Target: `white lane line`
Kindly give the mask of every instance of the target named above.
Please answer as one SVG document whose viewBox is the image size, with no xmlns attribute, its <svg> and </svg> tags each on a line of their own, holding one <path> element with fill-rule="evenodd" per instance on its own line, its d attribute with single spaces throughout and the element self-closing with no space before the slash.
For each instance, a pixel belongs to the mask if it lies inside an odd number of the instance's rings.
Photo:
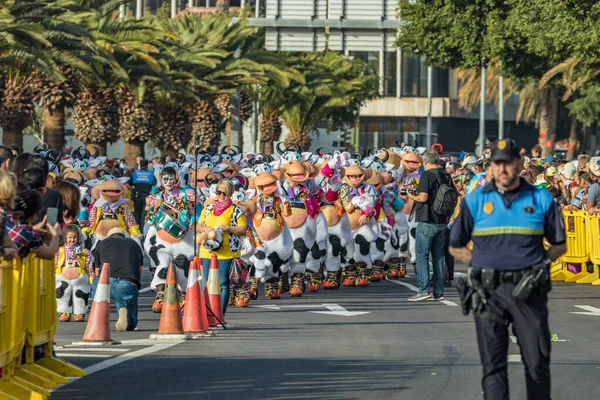
<svg viewBox="0 0 600 400">
<path fill-rule="evenodd" d="M 509 336 L 512 343 L 514 344 L 518 344 L 518 341 L 516 336 L 511 335 Z"/>
<path fill-rule="evenodd" d="M 139 293 L 143 293 L 148 292 L 152 289 L 149 287 L 145 287 L 147 288 L 140 289 L 139 292 Z"/>
<path fill-rule="evenodd" d="M 460 306 L 456 303 L 448 300 L 444 300 L 440 302 L 447 305 L 449 306 L 456 307 Z"/>
<path fill-rule="evenodd" d="M 465 273 L 458 272 L 454 272 L 454 275 L 457 277 L 467 277 L 467 274 Z"/>
<path fill-rule="evenodd" d="M 85 348 L 68 346 L 64 346 L 62 350 L 56 350 L 57 352 L 64 351 L 86 352 L 117 352 L 117 353 L 130 351 L 132 349 L 124 348 L 99 348 L 91 349 L 88 347 Z"/>
<path fill-rule="evenodd" d="M 113 357 L 113 355 L 107 354 L 85 354 L 79 353 L 61 352 L 57 351 L 56 353 L 58 357 L 81 358 L 106 358 Z"/>
<path fill-rule="evenodd" d="M 405 282 L 394 280 L 387 280 L 390 282 L 404 286 L 414 292 L 418 292 L 418 288 L 411 284 Z"/>
<path fill-rule="evenodd" d="M 387 280 L 390 282 L 404 286 L 414 292 L 418 292 L 418 288 L 411 284 L 405 282 L 393 280 Z M 458 306 L 458 304 L 454 302 L 448 300 L 444 300 L 439 302 L 449 306 L 456 307 Z"/>
<path fill-rule="evenodd" d="M 120 356 L 111 358 L 96 364 L 94 364 L 84 369 L 86 376 L 90 376 L 92 374 L 117 365 L 130 360 L 164 350 L 181 343 L 185 341 L 174 341 L 169 343 L 162 343 L 136 351 L 120 355 Z M 75 382 L 83 377 L 76 377 L 69 380 L 69 383 Z M 66 385 L 58 385 L 56 390 L 62 387 Z"/>
<path fill-rule="evenodd" d="M 508 362 L 522 362 L 522 359 L 520 354 L 512 354 L 508 356 L 507 359 Z"/>
</svg>

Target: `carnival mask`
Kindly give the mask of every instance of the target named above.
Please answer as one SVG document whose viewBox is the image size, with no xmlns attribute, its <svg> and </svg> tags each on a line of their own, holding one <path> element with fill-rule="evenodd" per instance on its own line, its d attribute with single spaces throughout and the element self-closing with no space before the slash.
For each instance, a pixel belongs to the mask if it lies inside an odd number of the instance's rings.
<svg viewBox="0 0 600 400">
<path fill-rule="evenodd" d="M 166 190 L 169 191 L 173 190 L 176 186 L 176 180 L 175 176 L 171 175 L 163 175 L 162 178 L 162 182 Z"/>
</svg>

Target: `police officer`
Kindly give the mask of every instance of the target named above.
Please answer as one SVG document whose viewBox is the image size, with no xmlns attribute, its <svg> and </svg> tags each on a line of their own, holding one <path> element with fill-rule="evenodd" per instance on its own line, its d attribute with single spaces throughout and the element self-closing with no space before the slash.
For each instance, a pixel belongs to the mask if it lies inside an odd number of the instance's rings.
<svg viewBox="0 0 600 400">
<path fill-rule="evenodd" d="M 491 156 L 493 180 L 488 184 L 475 190 L 465 198 L 461 205 L 460 213 L 451 230 L 450 253 L 459 260 L 471 263 L 468 273 L 468 280 L 461 280 L 458 285 L 464 314 L 472 310 L 475 316 L 476 331 L 483 372 L 482 384 L 485 400 L 510 399 L 507 372 L 507 358 L 509 338 L 508 325 L 511 324 L 520 346 L 525 366 L 527 399 L 550 399 L 550 333 L 548 319 L 547 295 L 551 288 L 547 260 L 555 260 L 566 251 L 564 223 L 560 208 L 547 191 L 532 186 L 519 177 L 523 163 L 519 153 L 519 148 L 511 138 L 493 143 Z M 550 248 L 546 250 L 543 243 L 545 237 L 550 244 Z M 469 240 L 473 240 L 473 251 L 466 247 Z"/>
<path fill-rule="evenodd" d="M 141 230 L 143 231 L 144 221 L 146 215 L 145 206 L 145 200 L 151 190 L 155 180 L 153 175 L 148 170 L 148 160 L 141 160 L 139 170 L 135 171 L 132 176 L 133 185 L 134 189 L 133 193 L 134 205 L 134 216 L 137 223 Z"/>
</svg>

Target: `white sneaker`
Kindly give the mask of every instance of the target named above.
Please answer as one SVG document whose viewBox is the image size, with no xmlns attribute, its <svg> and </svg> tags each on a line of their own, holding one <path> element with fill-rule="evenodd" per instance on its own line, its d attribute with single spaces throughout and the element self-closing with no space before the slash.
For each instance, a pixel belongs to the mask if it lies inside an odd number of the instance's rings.
<svg viewBox="0 0 600 400">
<path fill-rule="evenodd" d="M 128 322 L 127 319 L 127 309 L 125 308 L 120 308 L 118 312 L 119 316 L 118 321 L 117 321 L 115 326 L 117 331 L 121 332 L 126 331 Z"/>
</svg>

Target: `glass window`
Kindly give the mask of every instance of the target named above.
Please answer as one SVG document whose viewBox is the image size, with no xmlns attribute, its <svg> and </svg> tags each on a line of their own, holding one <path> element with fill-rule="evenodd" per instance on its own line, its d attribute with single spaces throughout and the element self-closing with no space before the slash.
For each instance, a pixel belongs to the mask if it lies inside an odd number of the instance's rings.
<svg viewBox="0 0 600 400">
<path fill-rule="evenodd" d="M 427 66 L 423 58 L 414 57 L 403 54 L 402 59 L 402 96 L 409 97 L 427 97 Z M 449 89 L 449 77 L 448 70 L 440 68 L 434 67 L 432 71 L 432 97 L 448 97 Z"/>
<path fill-rule="evenodd" d="M 419 78 L 420 62 L 418 58 L 409 56 L 403 54 L 402 59 L 402 96 L 415 97 L 419 95 L 419 90 L 420 82 Z"/>
<path fill-rule="evenodd" d="M 397 81 L 397 54 L 394 50 L 394 52 L 386 52 L 385 55 L 384 94 L 386 96 L 392 97 L 396 97 L 397 93 L 397 89 L 396 85 Z"/>
</svg>

